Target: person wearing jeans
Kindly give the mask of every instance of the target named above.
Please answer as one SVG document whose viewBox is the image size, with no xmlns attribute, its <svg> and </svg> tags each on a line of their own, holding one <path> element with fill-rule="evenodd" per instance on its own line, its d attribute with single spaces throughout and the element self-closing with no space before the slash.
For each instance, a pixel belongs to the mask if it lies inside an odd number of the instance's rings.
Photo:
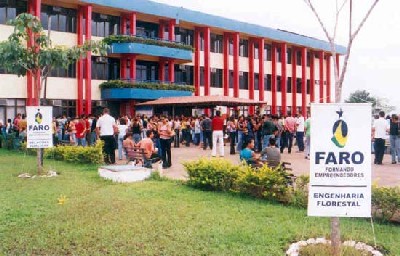
<svg viewBox="0 0 400 256">
<path fill-rule="evenodd" d="M 125 136 L 128 129 L 128 126 L 125 124 L 127 123 L 125 118 L 121 118 L 119 119 L 118 132 L 118 156 L 119 160 L 122 160 L 123 156 L 123 141 Z"/>
<path fill-rule="evenodd" d="M 395 114 L 393 114 L 391 118 L 390 125 L 390 132 L 389 130 L 390 138 L 390 149 L 392 160 L 392 164 L 395 164 L 398 162 L 400 163 L 400 128 L 399 117 Z M 396 161 L 396 154 L 397 156 L 397 162 Z"/>
</svg>

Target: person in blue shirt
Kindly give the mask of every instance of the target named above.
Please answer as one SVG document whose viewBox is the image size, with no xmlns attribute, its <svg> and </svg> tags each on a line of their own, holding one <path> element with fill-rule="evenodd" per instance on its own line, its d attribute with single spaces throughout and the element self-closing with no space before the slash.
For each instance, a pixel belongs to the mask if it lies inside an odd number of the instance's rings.
<svg viewBox="0 0 400 256">
<path fill-rule="evenodd" d="M 242 161 L 246 161 L 246 163 L 247 163 L 254 166 L 260 165 L 259 160 L 259 156 L 253 151 L 254 147 L 254 139 L 249 139 L 242 144 L 244 144 L 244 148 L 240 151 L 240 160 Z"/>
</svg>

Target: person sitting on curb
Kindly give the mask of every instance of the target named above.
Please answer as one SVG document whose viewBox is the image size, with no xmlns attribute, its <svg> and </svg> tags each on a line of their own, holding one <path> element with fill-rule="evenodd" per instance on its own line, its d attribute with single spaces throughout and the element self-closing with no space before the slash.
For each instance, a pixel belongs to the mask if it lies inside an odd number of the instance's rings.
<svg viewBox="0 0 400 256">
<path fill-rule="evenodd" d="M 276 147 L 276 142 L 275 138 L 271 137 L 270 139 L 269 137 L 269 146 L 263 149 L 261 153 L 261 159 L 266 162 L 279 164 L 281 160 L 281 156 L 279 148 Z"/>
<path fill-rule="evenodd" d="M 156 149 L 155 148 L 153 141 L 154 134 L 152 130 L 147 130 L 146 133 L 146 138 L 142 139 L 139 143 L 136 144 L 136 146 L 144 150 L 145 156 L 145 160 L 144 167 L 148 168 L 152 168 L 152 159 L 158 159 L 158 154 Z"/>
<path fill-rule="evenodd" d="M 250 139 L 248 140 L 243 142 L 243 144 L 244 148 L 240 151 L 240 159 L 241 161 L 245 161 L 248 164 L 254 167 L 258 167 L 262 166 L 262 164 L 259 159 L 259 155 L 258 155 L 253 151 L 254 147 L 254 139 Z"/>
</svg>

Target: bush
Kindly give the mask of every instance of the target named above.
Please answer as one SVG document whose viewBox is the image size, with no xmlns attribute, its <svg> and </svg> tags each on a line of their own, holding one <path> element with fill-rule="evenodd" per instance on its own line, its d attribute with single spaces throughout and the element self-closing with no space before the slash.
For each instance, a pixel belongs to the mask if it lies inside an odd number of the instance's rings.
<svg viewBox="0 0 400 256">
<path fill-rule="evenodd" d="M 181 43 L 169 41 L 162 40 L 155 38 L 148 38 L 136 36 L 124 35 L 112 35 L 103 39 L 103 42 L 109 45 L 110 45 L 114 43 L 139 43 L 143 44 L 154 45 L 164 47 L 174 48 L 192 51 L 194 51 L 194 48 L 190 45 L 186 45 Z"/>
<path fill-rule="evenodd" d="M 288 202 L 288 197 L 287 199 L 289 189 L 286 171 L 282 170 L 279 168 L 272 168 L 265 165 L 257 169 L 254 169 L 248 165 L 242 164 L 238 169 L 238 176 L 235 182 L 235 190 L 258 198 L 263 198 L 269 200 L 284 202 Z"/>
<path fill-rule="evenodd" d="M 107 81 L 100 84 L 100 89 L 125 88 L 149 89 L 152 90 L 167 90 L 188 91 L 194 91 L 194 86 L 190 85 L 181 85 L 165 83 L 155 82 L 148 82 L 132 81 L 130 82 L 118 80 L 110 80 L 112 81 Z"/>
<path fill-rule="evenodd" d="M 212 159 L 210 160 L 203 158 L 195 161 L 190 161 L 183 163 L 184 166 L 189 176 L 188 185 L 199 188 L 208 190 L 221 191 L 227 191 L 231 190 L 236 179 L 238 174 L 238 166 L 234 166 L 230 161 L 223 159 Z"/>
<path fill-rule="evenodd" d="M 76 163 L 80 163 L 99 164 L 103 163 L 103 150 L 102 152 L 103 142 L 98 140 L 95 146 L 82 147 L 80 146 L 71 146 L 67 145 L 63 146 L 58 146 L 51 148 L 45 149 L 44 157 L 50 159 L 54 159 L 69 162 Z"/>
<path fill-rule="evenodd" d="M 218 191 L 231 191 L 245 194 L 264 199 L 283 202 L 288 202 L 288 198 L 289 184 L 287 178 L 288 173 L 277 168 L 271 168 L 266 165 L 260 168 L 255 169 L 250 166 L 245 164 L 237 165 L 233 165 L 230 161 L 223 159 L 213 159 L 209 160 L 204 158 L 196 161 L 185 162 L 184 165 L 189 176 L 188 185 L 202 189 Z"/>
<path fill-rule="evenodd" d="M 292 205 L 296 207 L 303 208 L 307 208 L 308 202 L 308 192 L 309 176 L 302 175 L 298 177 L 297 178 L 295 182 L 294 187 L 290 192 L 290 194 L 289 203 Z"/>
<path fill-rule="evenodd" d="M 375 185 L 372 188 L 372 197 L 373 213 L 374 217 L 381 218 L 385 221 L 389 221 L 393 219 L 394 215 L 400 210 L 400 187 L 379 187 Z"/>
</svg>

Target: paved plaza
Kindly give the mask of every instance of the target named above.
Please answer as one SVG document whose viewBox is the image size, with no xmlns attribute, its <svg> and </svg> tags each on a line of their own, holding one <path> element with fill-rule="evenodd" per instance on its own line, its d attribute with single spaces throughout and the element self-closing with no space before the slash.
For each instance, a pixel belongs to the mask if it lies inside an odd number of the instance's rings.
<svg viewBox="0 0 400 256">
<path fill-rule="evenodd" d="M 167 169 L 163 170 L 163 174 L 169 178 L 178 179 L 186 179 L 187 175 L 182 164 L 185 161 L 198 159 L 202 157 L 206 157 L 211 158 L 211 149 L 204 150 L 200 148 L 192 146 L 188 147 L 182 146 L 178 148 L 172 148 L 172 167 Z M 385 154 L 383 162 L 383 165 L 376 165 L 372 164 L 372 179 L 373 183 L 376 183 L 381 186 L 400 186 L 400 164 L 391 164 L 391 155 Z M 304 153 L 293 153 L 289 154 L 285 151 L 282 155 L 282 161 L 290 162 L 292 170 L 295 175 L 309 174 L 310 161 L 304 158 Z M 234 163 L 239 163 L 239 154 L 231 155 L 229 153 L 229 147 L 228 144 L 225 148 L 226 155 L 223 157 L 230 160 Z M 126 160 L 118 161 L 118 164 L 125 164 Z M 374 157 L 372 154 L 371 158 L 373 162 Z M 153 167 L 157 168 L 157 163 Z"/>
</svg>

